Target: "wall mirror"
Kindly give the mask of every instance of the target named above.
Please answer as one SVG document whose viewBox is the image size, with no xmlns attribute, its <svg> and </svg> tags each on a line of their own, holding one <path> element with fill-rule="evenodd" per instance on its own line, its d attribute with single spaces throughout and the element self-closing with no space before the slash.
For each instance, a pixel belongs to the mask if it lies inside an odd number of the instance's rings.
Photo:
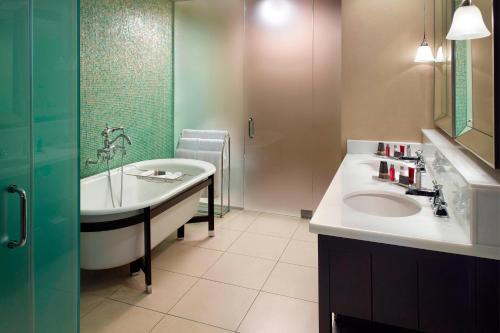
<svg viewBox="0 0 500 333">
<path fill-rule="evenodd" d="M 450 136 L 453 136 L 453 114 L 452 91 L 452 42 L 446 39 L 446 35 L 451 25 L 451 20 L 453 12 L 452 0 L 434 0 L 434 17 L 435 21 L 434 28 L 434 54 L 436 58 L 434 76 L 435 87 L 434 102 L 434 118 L 436 126 L 440 128 Z"/>
<path fill-rule="evenodd" d="M 446 40 L 446 35 L 449 30 L 454 11 L 461 4 L 463 0 L 435 0 L 435 37 L 434 41 L 435 67 L 435 91 L 434 114 L 435 124 L 459 143 L 492 167 L 500 168 L 499 117 L 499 107 L 496 106 L 494 81 L 495 77 L 495 40 L 496 30 L 493 23 L 494 12 L 498 11 L 498 5 L 493 6 L 493 0 L 474 0 L 473 4 L 479 8 L 491 36 L 479 39 L 452 41 Z"/>
</svg>

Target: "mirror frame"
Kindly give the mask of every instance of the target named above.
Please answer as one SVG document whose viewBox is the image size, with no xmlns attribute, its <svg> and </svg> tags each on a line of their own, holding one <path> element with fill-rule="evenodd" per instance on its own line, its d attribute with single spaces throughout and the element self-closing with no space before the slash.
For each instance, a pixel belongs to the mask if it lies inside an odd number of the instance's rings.
<svg viewBox="0 0 500 333">
<path fill-rule="evenodd" d="M 455 41 L 452 41 L 451 48 L 452 59 L 451 70 L 451 111 L 452 129 L 453 135 L 451 136 L 455 142 L 476 156 L 489 166 L 496 169 L 500 169 L 500 92 L 499 94 L 500 86 L 500 24 L 495 24 L 495 17 L 500 21 L 500 1 L 492 0 L 492 12 L 493 54 L 493 99 L 493 122 L 494 127 L 493 132 L 493 162 L 489 162 L 487 161 L 475 151 L 458 140 L 459 137 L 456 132 L 455 119 L 456 121 L 455 80 L 455 72 L 456 68 L 455 51 L 456 46 Z M 437 125 L 435 120 L 435 126 L 441 129 L 441 130 L 449 135 L 446 130 Z M 453 13 L 455 9 L 453 5 Z"/>
<path fill-rule="evenodd" d="M 496 39 L 496 36 L 500 36 L 500 24 L 496 24 L 495 19 L 500 19 L 500 5 L 499 1 L 493 1 L 493 32 L 494 36 L 493 45 L 493 75 L 494 89 L 493 87 L 494 95 L 494 151 L 495 161 L 494 166 L 496 169 L 500 169 L 500 96 L 499 92 L 500 86 L 500 37 Z"/>
</svg>

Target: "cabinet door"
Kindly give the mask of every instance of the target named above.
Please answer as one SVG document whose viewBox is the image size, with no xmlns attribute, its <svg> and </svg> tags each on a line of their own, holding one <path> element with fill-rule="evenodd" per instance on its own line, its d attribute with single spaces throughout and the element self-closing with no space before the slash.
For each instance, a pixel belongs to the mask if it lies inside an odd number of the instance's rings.
<svg viewBox="0 0 500 333">
<path fill-rule="evenodd" d="M 473 300 L 475 267 L 474 258 L 470 257 L 426 251 L 421 251 L 418 258 L 419 272 L 419 292 L 420 330 L 430 333 L 448 333 L 473 332 L 474 322 Z"/>
<path fill-rule="evenodd" d="M 333 313 L 367 320 L 372 320 L 371 309 L 371 257 L 368 243 L 354 240 L 336 238 L 332 241 L 331 256 L 331 273 L 332 307 Z"/>
<path fill-rule="evenodd" d="M 476 261 L 476 332 L 500 332 L 500 261 L 477 258 Z"/>
<path fill-rule="evenodd" d="M 383 245 L 374 245 L 372 252 L 372 286 L 373 308 L 373 321 L 378 322 L 414 330 L 418 330 L 418 270 L 416 254 L 416 250 L 408 248 Z"/>
</svg>

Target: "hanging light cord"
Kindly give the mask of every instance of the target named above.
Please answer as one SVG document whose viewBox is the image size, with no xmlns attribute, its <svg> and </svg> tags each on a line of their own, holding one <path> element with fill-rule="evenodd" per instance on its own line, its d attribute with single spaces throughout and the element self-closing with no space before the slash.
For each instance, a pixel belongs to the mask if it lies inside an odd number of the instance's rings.
<svg viewBox="0 0 500 333">
<path fill-rule="evenodd" d="M 424 27 L 424 37 L 423 41 L 426 42 L 426 0 L 423 0 L 424 4 L 424 15 L 423 19 Z"/>
</svg>

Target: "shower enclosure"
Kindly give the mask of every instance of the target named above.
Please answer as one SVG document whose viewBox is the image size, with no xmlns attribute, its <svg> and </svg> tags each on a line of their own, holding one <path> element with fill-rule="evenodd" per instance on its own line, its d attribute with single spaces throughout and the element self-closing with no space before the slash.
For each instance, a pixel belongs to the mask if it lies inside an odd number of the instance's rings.
<svg viewBox="0 0 500 333">
<path fill-rule="evenodd" d="M 341 24 L 340 15 L 340 1 L 324 0 L 190 0 L 175 2 L 174 47 L 174 122 L 175 138 L 183 128 L 202 129 L 224 129 L 229 131 L 231 136 L 231 205 L 253 210 L 309 217 L 326 191 L 341 160 L 340 111 Z"/>
<path fill-rule="evenodd" d="M 0 332 L 18 333 L 43 332 L 78 332 L 79 259 L 78 134 L 78 0 L 5 0 L 0 2 L 0 246 Z"/>
</svg>

